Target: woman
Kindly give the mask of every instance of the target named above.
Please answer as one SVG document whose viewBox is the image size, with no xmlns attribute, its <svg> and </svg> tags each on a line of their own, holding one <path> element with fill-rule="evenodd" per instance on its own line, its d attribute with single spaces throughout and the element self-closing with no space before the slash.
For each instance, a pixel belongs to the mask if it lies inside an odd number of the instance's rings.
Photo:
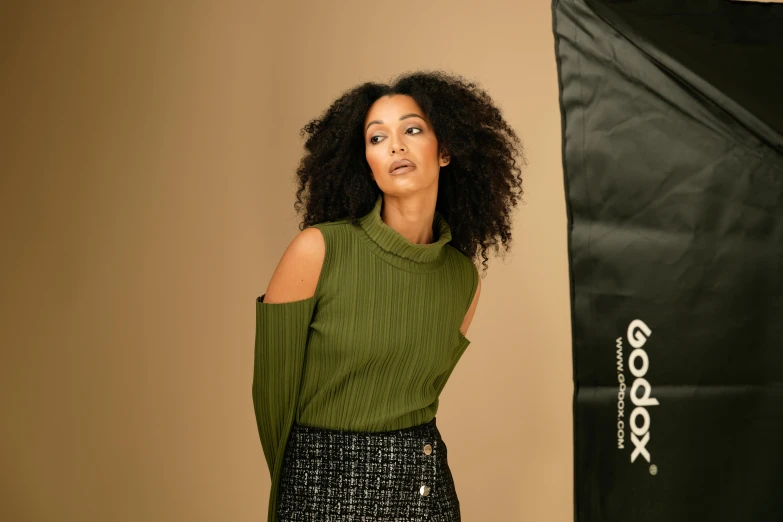
<svg viewBox="0 0 783 522">
<path fill-rule="evenodd" d="M 258 298 L 253 397 L 259 433 L 272 480 L 268 517 L 269 522 L 314 521 L 460 521 L 460 508 L 447 458 L 447 449 L 435 423 L 439 395 L 470 340 L 465 337 L 477 306 L 481 285 L 473 260 L 481 256 L 486 271 L 487 249 L 502 244 L 507 249 L 511 239 L 510 212 L 521 196 L 521 142 L 484 91 L 474 84 L 440 72 L 421 72 L 400 76 L 391 86 L 367 82 L 343 94 L 318 118 L 304 126 L 306 153 L 298 167 L 297 211 L 304 209 L 303 229 L 285 250 L 264 295 Z"/>
</svg>

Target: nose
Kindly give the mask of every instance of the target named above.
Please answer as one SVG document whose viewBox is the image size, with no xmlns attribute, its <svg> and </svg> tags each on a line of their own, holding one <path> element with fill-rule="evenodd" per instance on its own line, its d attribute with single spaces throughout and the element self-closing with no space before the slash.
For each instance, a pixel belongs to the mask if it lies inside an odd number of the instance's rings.
<svg viewBox="0 0 783 522">
<path fill-rule="evenodd" d="M 403 143 L 402 138 L 395 135 L 394 138 L 389 140 L 391 147 L 391 152 L 393 155 L 397 151 L 405 151 L 405 147 Z"/>
</svg>

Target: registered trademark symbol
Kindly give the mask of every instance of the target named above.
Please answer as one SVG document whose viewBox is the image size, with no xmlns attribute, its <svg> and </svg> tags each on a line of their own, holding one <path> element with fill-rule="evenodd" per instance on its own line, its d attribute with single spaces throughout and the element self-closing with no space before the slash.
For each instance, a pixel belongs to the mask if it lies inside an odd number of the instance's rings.
<svg viewBox="0 0 783 522">
<path fill-rule="evenodd" d="M 651 464 L 653 465 L 650 465 L 649 470 L 650 474 L 654 476 L 655 475 L 657 474 L 658 470 L 657 466 L 655 464 Z"/>
</svg>

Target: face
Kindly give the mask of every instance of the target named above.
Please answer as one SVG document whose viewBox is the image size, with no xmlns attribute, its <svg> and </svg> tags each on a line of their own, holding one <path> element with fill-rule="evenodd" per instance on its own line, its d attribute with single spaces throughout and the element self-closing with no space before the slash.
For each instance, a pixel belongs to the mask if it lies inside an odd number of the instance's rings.
<svg viewBox="0 0 783 522">
<path fill-rule="evenodd" d="M 412 97 L 405 95 L 394 95 L 381 97 L 370 108 L 364 122 L 364 130 L 366 159 L 372 171 L 372 175 L 382 192 L 393 195 L 403 195 L 425 190 L 437 190 L 440 167 L 447 165 L 449 161 L 448 155 L 438 155 L 438 142 L 434 132 L 421 109 Z M 393 171 L 395 162 L 402 161 L 408 166 Z"/>
</svg>

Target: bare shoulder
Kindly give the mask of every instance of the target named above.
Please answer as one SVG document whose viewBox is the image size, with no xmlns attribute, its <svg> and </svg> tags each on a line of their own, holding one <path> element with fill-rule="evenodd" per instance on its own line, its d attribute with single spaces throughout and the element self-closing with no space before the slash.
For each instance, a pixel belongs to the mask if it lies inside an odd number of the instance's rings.
<svg viewBox="0 0 783 522">
<path fill-rule="evenodd" d="M 473 297 L 472 301 L 466 314 L 462 326 L 459 328 L 463 336 L 466 335 L 471 322 L 476 311 L 480 295 L 481 289 L 481 276 L 478 277 L 477 287 Z"/>
<path fill-rule="evenodd" d="M 325 256 L 325 242 L 321 231 L 314 227 L 309 227 L 297 233 L 284 252 L 270 280 L 264 300 L 265 303 L 282 303 L 306 299 L 314 296 Z"/>
</svg>

